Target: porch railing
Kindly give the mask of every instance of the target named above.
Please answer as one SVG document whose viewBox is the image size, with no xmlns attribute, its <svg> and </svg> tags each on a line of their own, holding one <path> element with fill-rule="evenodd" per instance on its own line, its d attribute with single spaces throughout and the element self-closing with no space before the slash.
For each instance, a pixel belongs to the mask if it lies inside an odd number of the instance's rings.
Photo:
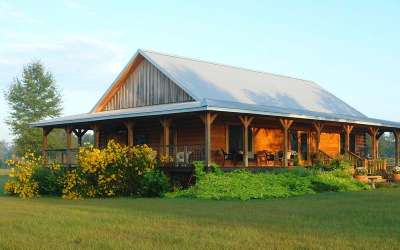
<svg viewBox="0 0 400 250">
<path fill-rule="evenodd" d="M 161 167 L 179 167 L 190 166 L 196 161 L 203 161 L 205 158 L 205 148 L 203 144 L 196 144 L 192 145 L 148 145 L 157 152 L 157 158 L 159 162 Z"/>
<path fill-rule="evenodd" d="M 365 160 L 365 166 L 368 172 L 368 175 L 385 175 L 387 172 L 387 160 L 383 159 L 376 159 L 374 160 Z"/>
<path fill-rule="evenodd" d="M 65 166 L 77 165 L 78 163 L 77 154 L 78 156 L 78 148 L 74 148 L 72 149 L 49 149 L 45 151 L 46 155 L 46 160 L 47 164 L 59 164 Z"/>
<path fill-rule="evenodd" d="M 365 167 L 365 159 L 351 152 L 347 151 L 346 150 L 345 155 L 346 159 L 350 161 L 354 166 L 355 167 Z"/>
<path fill-rule="evenodd" d="M 333 158 L 325 152 L 321 150 L 319 150 L 320 158 L 320 163 L 323 165 L 328 165 L 332 162 Z"/>
<path fill-rule="evenodd" d="M 191 166 L 194 161 L 203 161 L 205 158 L 205 147 L 201 144 L 195 145 L 147 145 L 157 152 L 157 159 L 160 166 L 165 167 L 176 167 Z M 73 149 L 49 149 L 45 151 L 46 155 L 46 160 L 47 164 L 58 164 L 64 166 L 74 166 L 78 165 L 78 147 Z"/>
</svg>

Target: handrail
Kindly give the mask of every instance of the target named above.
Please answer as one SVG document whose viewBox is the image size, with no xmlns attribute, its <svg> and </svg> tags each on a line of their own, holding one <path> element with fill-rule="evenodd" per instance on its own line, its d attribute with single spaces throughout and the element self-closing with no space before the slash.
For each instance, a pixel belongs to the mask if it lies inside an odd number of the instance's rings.
<svg viewBox="0 0 400 250">
<path fill-rule="evenodd" d="M 347 156 L 348 160 L 352 162 L 354 165 L 354 167 L 366 167 L 366 162 L 365 164 L 366 159 L 354 153 L 347 150 L 345 150 L 345 156 Z"/>
<path fill-rule="evenodd" d="M 331 163 L 333 159 L 330 155 L 325 152 L 321 150 L 319 150 L 320 156 L 320 160 L 323 165 L 327 165 L 331 164 Z"/>
<path fill-rule="evenodd" d="M 350 155 L 350 156 L 355 158 L 359 160 L 363 160 L 365 159 L 360 156 L 350 151 L 346 151 L 348 150 L 344 151 Z"/>
<path fill-rule="evenodd" d="M 321 150 L 319 150 L 320 155 L 322 155 L 325 159 L 329 159 L 332 160 L 333 159 L 330 155 L 325 152 Z"/>
</svg>

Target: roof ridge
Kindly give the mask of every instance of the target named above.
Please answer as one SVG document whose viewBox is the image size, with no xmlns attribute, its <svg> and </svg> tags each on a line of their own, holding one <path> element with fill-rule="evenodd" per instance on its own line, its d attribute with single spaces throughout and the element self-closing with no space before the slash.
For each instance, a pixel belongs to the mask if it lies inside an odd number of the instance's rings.
<svg viewBox="0 0 400 250">
<path fill-rule="evenodd" d="M 145 49 L 139 49 L 139 51 L 144 52 L 153 53 L 171 57 L 179 58 L 181 59 L 194 61 L 203 63 L 212 64 L 218 66 L 233 68 L 241 70 L 254 72 L 257 73 L 271 75 L 279 77 L 288 78 L 289 78 L 301 81 L 310 86 L 316 86 L 319 88 L 323 89 L 321 86 L 313 81 L 285 75 L 281 74 L 266 72 L 267 71 L 256 70 L 238 66 L 221 63 L 214 62 L 206 60 L 195 58 L 182 56 L 174 54 L 170 54 L 168 53 Z"/>
</svg>

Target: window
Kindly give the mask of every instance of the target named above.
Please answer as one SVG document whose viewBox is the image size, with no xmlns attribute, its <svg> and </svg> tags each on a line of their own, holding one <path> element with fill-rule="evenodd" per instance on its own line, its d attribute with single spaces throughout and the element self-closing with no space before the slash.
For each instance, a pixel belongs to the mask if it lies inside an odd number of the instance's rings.
<svg viewBox="0 0 400 250">
<path fill-rule="evenodd" d="M 243 151 L 243 127 L 239 125 L 230 125 L 228 131 L 228 143 L 229 147 L 228 148 L 230 153 L 238 152 L 239 151 Z M 252 130 L 253 129 L 249 128 L 248 133 L 248 151 L 251 152 L 253 151 L 253 137 Z"/>
</svg>

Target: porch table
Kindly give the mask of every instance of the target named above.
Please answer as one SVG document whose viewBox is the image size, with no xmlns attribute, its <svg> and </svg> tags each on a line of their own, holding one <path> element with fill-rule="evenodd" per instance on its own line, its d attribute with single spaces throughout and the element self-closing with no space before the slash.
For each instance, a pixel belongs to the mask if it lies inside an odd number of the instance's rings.
<svg viewBox="0 0 400 250">
<path fill-rule="evenodd" d="M 372 183 L 371 184 L 372 189 L 375 189 L 375 184 L 378 179 L 382 179 L 382 176 L 367 176 L 368 180 Z"/>
</svg>

